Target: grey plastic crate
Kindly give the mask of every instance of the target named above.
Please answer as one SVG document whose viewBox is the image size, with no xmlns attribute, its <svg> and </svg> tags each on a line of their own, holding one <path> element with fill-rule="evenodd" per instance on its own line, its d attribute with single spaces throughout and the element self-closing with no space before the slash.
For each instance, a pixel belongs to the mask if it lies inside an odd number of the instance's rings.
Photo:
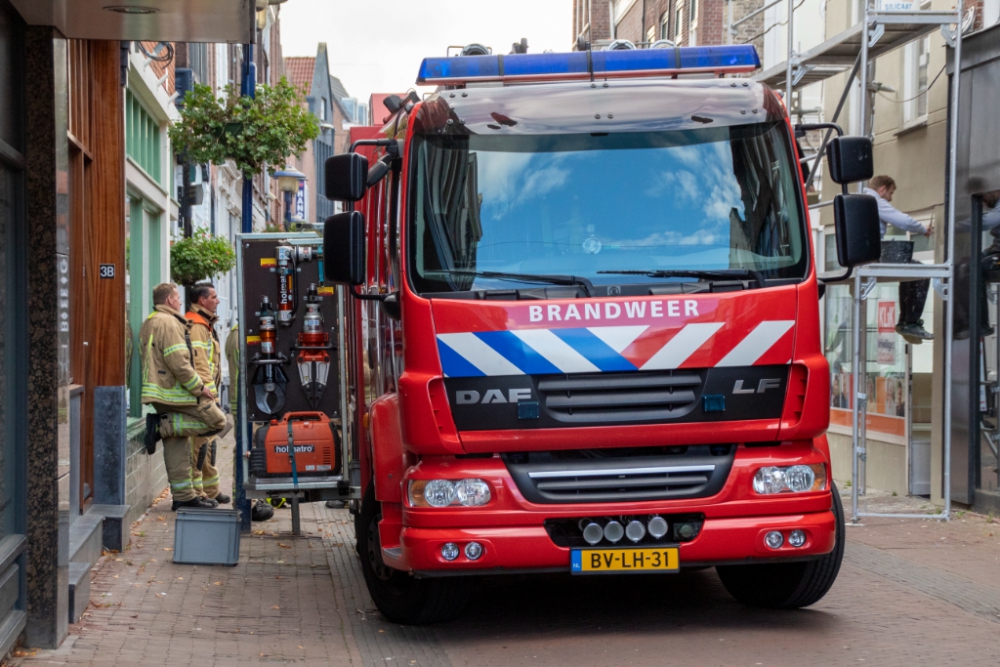
<svg viewBox="0 0 1000 667">
<path fill-rule="evenodd" d="M 186 564 L 223 565 L 235 566 L 238 562 L 240 545 L 240 514 L 238 510 L 182 508 L 177 510 L 173 559 L 173 563 Z"/>
</svg>

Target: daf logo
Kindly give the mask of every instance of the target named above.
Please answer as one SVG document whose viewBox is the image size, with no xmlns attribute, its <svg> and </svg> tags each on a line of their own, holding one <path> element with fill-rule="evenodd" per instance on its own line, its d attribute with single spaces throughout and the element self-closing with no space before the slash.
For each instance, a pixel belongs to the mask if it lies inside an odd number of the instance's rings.
<svg viewBox="0 0 1000 667">
<path fill-rule="evenodd" d="M 775 389 L 780 387 L 781 383 L 780 379 L 761 379 L 756 389 L 752 387 L 747 388 L 743 388 L 744 380 L 736 380 L 732 394 L 760 394 L 764 393 L 769 389 Z"/>
<path fill-rule="evenodd" d="M 501 389 L 489 389 L 483 394 L 475 390 L 461 390 L 456 392 L 456 403 L 460 405 L 477 404 L 499 404 L 516 403 L 531 399 L 531 388 L 513 388 L 508 390 L 506 397 Z"/>
</svg>

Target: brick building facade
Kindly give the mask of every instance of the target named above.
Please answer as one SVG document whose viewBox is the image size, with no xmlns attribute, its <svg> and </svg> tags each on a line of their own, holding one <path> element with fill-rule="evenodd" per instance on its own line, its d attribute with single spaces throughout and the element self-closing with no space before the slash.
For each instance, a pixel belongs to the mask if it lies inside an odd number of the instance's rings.
<svg viewBox="0 0 1000 667">
<path fill-rule="evenodd" d="M 730 21 L 729 4 L 724 0 L 574 0 L 572 21 L 573 41 L 579 34 L 590 40 L 594 48 L 605 46 L 613 39 L 624 39 L 639 44 L 646 44 L 662 39 L 668 39 L 680 46 L 725 44 L 729 42 L 728 26 Z M 754 42 L 760 53 L 763 45 L 763 13 L 737 27 L 732 43 Z M 732 21 L 737 21 L 747 14 L 763 6 L 763 0 L 732 0 Z"/>
</svg>

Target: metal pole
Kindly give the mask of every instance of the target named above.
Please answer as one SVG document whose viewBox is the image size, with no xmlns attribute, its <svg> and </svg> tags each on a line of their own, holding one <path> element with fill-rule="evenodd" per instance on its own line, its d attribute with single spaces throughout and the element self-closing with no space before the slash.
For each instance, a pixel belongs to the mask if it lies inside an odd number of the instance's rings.
<svg viewBox="0 0 1000 667">
<path fill-rule="evenodd" d="M 787 32 L 786 82 L 786 109 L 791 113 L 793 101 L 792 102 L 793 84 L 792 78 L 793 66 L 794 42 L 794 0 L 787 0 L 788 5 Z"/>
<path fill-rule="evenodd" d="M 863 342 L 867 337 L 866 317 L 862 318 L 862 307 L 866 308 L 868 304 L 862 304 L 861 295 L 862 285 L 860 275 L 856 275 L 855 282 L 854 320 L 853 324 L 854 352 L 852 365 L 853 383 L 852 392 L 853 402 L 852 419 L 852 470 L 853 474 L 852 487 L 852 521 L 856 523 L 858 519 L 858 498 L 860 491 L 860 458 L 865 448 L 866 431 L 864 422 L 866 415 L 859 400 L 861 383 L 861 375 L 866 369 L 866 358 L 861 357 Z M 860 66 L 859 71 L 861 88 L 860 101 L 861 135 L 865 135 L 866 101 L 866 93 L 868 81 L 868 48 L 869 36 L 868 5 L 866 0 L 864 5 L 861 49 L 859 59 Z"/>
<path fill-rule="evenodd" d="M 944 362 L 947 373 L 945 383 L 943 455 L 944 454 L 944 480 L 943 487 L 945 520 L 950 520 L 951 494 L 951 430 L 952 408 L 952 352 L 954 329 L 954 277 L 957 150 L 959 113 L 962 42 L 962 21 L 964 10 L 964 0 L 956 0 L 956 29 L 954 55 L 954 72 L 951 91 L 951 123 L 949 128 L 948 169 L 948 204 L 947 208 L 948 244 L 946 255 L 946 263 L 949 269 L 946 311 L 946 328 Z M 969 335 L 971 345 L 978 339 L 978 332 L 974 332 Z M 978 261 L 979 257 L 971 258 Z"/>
<path fill-rule="evenodd" d="M 727 44 L 732 44 L 734 35 L 733 32 L 733 4 L 734 0 L 728 0 L 727 36 L 728 34 Z"/>
<path fill-rule="evenodd" d="M 860 321 L 859 320 L 860 342 L 858 353 L 860 364 L 859 376 L 855 379 L 856 387 L 856 401 L 858 406 L 859 446 L 857 455 L 858 465 L 858 480 L 856 487 L 858 495 L 866 495 L 867 473 L 867 408 L 868 404 L 867 383 L 868 308 L 867 293 L 868 282 L 862 288 L 859 311 Z M 869 282 L 876 279 L 868 278 Z"/>
<path fill-rule="evenodd" d="M 850 395 L 852 399 L 852 485 L 851 493 L 852 511 L 852 523 L 858 523 L 858 483 L 859 479 L 858 460 L 859 435 L 858 422 L 858 401 L 854 398 L 856 394 L 855 385 L 850 388 Z M 860 276 L 856 271 L 854 279 L 853 302 L 853 317 L 852 336 L 853 340 L 852 371 L 852 382 L 856 383 L 856 379 L 859 372 L 860 328 L 861 280 Z"/>
<path fill-rule="evenodd" d="M 250 435 L 251 427 L 248 422 L 245 428 L 236 429 L 236 463 L 234 472 L 235 480 L 235 489 L 234 508 L 241 512 L 241 530 L 248 533 L 251 529 L 251 505 L 244 488 L 246 480 L 246 464 L 244 434 Z M 256 82 L 255 77 L 255 65 L 253 61 L 253 44 L 244 44 L 243 49 L 243 74 L 241 84 L 241 95 L 254 98 Z M 252 180 L 243 175 L 242 191 L 241 230 L 245 235 L 253 232 L 253 185 Z M 239 376 L 241 390 L 246 381 L 245 372 Z M 237 414 L 242 424 L 243 414 Z"/>
</svg>

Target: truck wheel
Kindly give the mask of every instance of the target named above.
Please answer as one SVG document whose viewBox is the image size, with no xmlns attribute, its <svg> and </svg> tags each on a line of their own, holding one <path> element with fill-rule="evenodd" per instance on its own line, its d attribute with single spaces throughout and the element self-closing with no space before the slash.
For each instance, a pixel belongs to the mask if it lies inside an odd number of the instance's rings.
<svg viewBox="0 0 1000 667">
<path fill-rule="evenodd" d="M 838 574 L 844 554 L 845 532 L 844 516 L 839 494 L 835 485 L 831 483 L 836 529 L 836 543 L 833 551 L 816 560 L 796 563 L 723 566 L 717 567 L 718 574 L 728 592 L 740 602 L 749 606 L 777 609 L 793 609 L 812 605 L 821 599 L 829 590 Z"/>
<path fill-rule="evenodd" d="M 390 621 L 405 625 L 418 625 L 450 620 L 456 617 L 463 609 L 469 598 L 469 581 L 463 577 L 428 578 L 418 579 L 405 572 L 388 567 L 383 561 L 378 526 L 381 516 L 380 504 L 374 497 L 374 484 L 370 484 L 364 498 L 359 519 L 362 572 L 369 592 L 380 613 Z"/>
</svg>

